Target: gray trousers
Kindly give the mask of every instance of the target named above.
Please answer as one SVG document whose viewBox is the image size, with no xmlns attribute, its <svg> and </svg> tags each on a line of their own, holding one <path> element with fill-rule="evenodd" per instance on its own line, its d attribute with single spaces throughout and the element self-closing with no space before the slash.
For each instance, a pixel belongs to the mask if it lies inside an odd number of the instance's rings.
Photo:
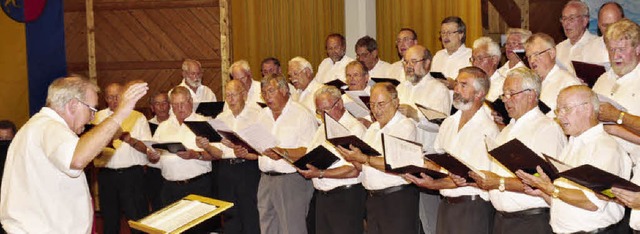
<svg viewBox="0 0 640 234">
<path fill-rule="evenodd" d="M 437 234 L 489 234 L 492 230 L 494 214 L 495 210 L 490 202 L 481 199 L 459 203 L 450 203 L 443 199 L 440 203 L 438 213 Z"/>
<path fill-rule="evenodd" d="M 310 200 L 312 196 L 314 189 L 310 180 L 307 180 L 297 173 L 273 176 L 263 174 L 259 182 L 257 198 L 259 203 L 257 203 L 260 219 L 260 228 L 262 234 L 307 234 L 306 221 L 306 217 Z"/>
<path fill-rule="evenodd" d="M 440 195 L 436 194 L 431 194 L 423 192 L 420 192 L 419 209 L 419 215 L 423 230 L 425 234 L 435 234 L 436 232 L 437 217 L 438 209 L 441 200 Z"/>
</svg>

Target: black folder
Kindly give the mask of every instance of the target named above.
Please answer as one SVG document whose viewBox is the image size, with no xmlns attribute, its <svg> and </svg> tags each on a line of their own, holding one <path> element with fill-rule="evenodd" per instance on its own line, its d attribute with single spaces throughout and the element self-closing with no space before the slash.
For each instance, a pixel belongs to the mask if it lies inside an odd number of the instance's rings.
<svg viewBox="0 0 640 234">
<path fill-rule="evenodd" d="M 392 78 L 374 77 L 372 77 L 371 80 L 372 80 L 376 83 L 387 82 L 391 83 L 394 86 L 396 86 L 401 83 L 400 82 L 399 80 Z"/>
<path fill-rule="evenodd" d="M 203 137 L 207 138 L 210 142 L 219 142 L 223 139 L 222 138 L 213 128 L 208 122 L 204 121 L 184 121 L 184 124 L 197 136 Z"/>
<path fill-rule="evenodd" d="M 370 103 L 370 96 L 358 96 L 359 98 L 365 105 L 369 110 L 371 110 Z"/>
<path fill-rule="evenodd" d="M 452 174 L 465 178 L 469 182 L 476 182 L 469 175 L 469 171 L 473 171 L 463 163 L 456 158 L 452 156 L 447 153 L 442 154 L 429 154 L 425 156 L 427 158 L 444 168 Z"/>
<path fill-rule="evenodd" d="M 640 192 L 640 186 L 633 183 L 628 180 L 588 164 L 582 165 L 560 173 L 560 176 L 572 181 L 580 185 L 590 189 L 597 193 L 600 193 L 611 198 L 615 197 L 610 190 L 612 187 L 616 187 L 636 192 Z"/>
<path fill-rule="evenodd" d="M 489 154 L 509 170 L 515 174 L 518 169 L 533 175 L 537 174 L 536 166 L 540 166 L 545 173 L 553 180 L 558 179 L 558 172 L 554 166 L 538 155 L 517 139 L 514 139 L 490 151 Z"/>
<path fill-rule="evenodd" d="M 325 170 L 327 169 L 336 162 L 340 159 L 336 156 L 325 147 L 320 145 L 302 157 L 297 160 L 293 163 L 296 167 L 304 170 L 308 169 L 306 165 L 309 164 L 321 170 Z"/>
<path fill-rule="evenodd" d="M 446 80 L 447 80 L 447 79 L 443 73 L 441 72 L 430 72 L 431 77 L 436 78 L 434 79 Z"/>
<path fill-rule="evenodd" d="M 593 88 L 593 87 L 597 80 L 602 74 L 606 72 L 605 67 L 600 65 L 588 63 L 577 61 L 571 61 L 573 66 L 576 73 L 576 76 L 582 80 L 587 84 L 589 88 Z"/>
<path fill-rule="evenodd" d="M 503 123 L 506 124 L 507 124 L 510 122 L 511 118 L 506 110 L 505 103 L 499 98 L 493 102 L 485 101 L 491 108 L 492 110 L 497 112 L 503 119 Z"/>
<path fill-rule="evenodd" d="M 539 99 L 538 106 L 541 112 L 544 112 L 542 113 L 546 114 L 551 111 L 551 108 L 543 102 L 540 100 Z"/>
<path fill-rule="evenodd" d="M 265 103 L 260 102 L 256 102 L 258 106 L 259 105 L 262 109 L 263 108 L 267 107 L 267 104 Z"/>
<path fill-rule="evenodd" d="M 395 168 L 387 170 L 385 171 L 397 174 L 411 174 L 419 178 L 421 178 L 420 173 L 423 173 L 433 178 L 434 179 L 440 179 L 448 176 L 449 175 L 443 173 L 426 168 L 413 165 L 409 165 L 403 167 Z"/>
<path fill-rule="evenodd" d="M 338 146 L 338 145 L 343 147 L 347 149 L 349 149 L 349 145 L 353 145 L 355 147 L 359 148 L 363 154 L 371 156 L 377 156 L 382 154 L 359 138 L 353 135 L 348 135 L 350 136 L 339 137 L 328 139 L 326 139 L 334 145 Z"/>
<path fill-rule="evenodd" d="M 447 115 L 443 113 L 424 106 L 417 103 L 414 104 L 418 107 L 418 109 L 425 117 L 428 121 L 438 125 L 441 125 L 443 121 L 447 118 Z"/>
<path fill-rule="evenodd" d="M 195 112 L 204 116 L 206 116 L 214 118 L 223 111 L 224 104 L 225 103 L 221 101 L 219 102 L 203 102 L 199 103 L 198 107 Z"/>
<path fill-rule="evenodd" d="M 514 50 L 513 52 L 518 56 L 524 65 L 528 68 L 530 68 L 529 62 L 525 52 L 525 50 Z"/>
<path fill-rule="evenodd" d="M 154 135 L 156 130 L 157 130 L 158 126 L 158 124 L 150 123 L 149 122 L 149 126 L 152 136 Z"/>
<path fill-rule="evenodd" d="M 259 152 L 250 145 L 243 139 L 234 132 L 224 131 L 218 130 L 217 133 L 224 138 L 230 141 L 235 145 L 239 145 L 247 149 L 249 153 L 252 153 L 260 156 L 261 152 Z"/>
<path fill-rule="evenodd" d="M 152 147 L 155 148 L 159 149 L 163 149 L 175 154 L 175 153 L 183 151 L 187 151 L 186 147 L 181 143 L 179 142 L 169 142 L 165 143 L 160 143 L 152 144 Z"/>
<path fill-rule="evenodd" d="M 345 89 L 347 85 L 346 83 L 338 79 L 337 79 L 330 81 L 323 84 L 330 86 L 333 86 L 339 89 L 343 95 L 345 93 Z"/>
</svg>

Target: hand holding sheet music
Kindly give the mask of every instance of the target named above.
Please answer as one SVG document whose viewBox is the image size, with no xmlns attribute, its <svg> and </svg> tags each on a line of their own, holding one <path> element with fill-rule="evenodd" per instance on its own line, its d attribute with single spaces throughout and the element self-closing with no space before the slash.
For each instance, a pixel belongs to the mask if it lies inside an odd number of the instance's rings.
<svg viewBox="0 0 640 234">
<path fill-rule="evenodd" d="M 336 146 L 341 146 L 346 149 L 349 149 L 350 144 L 358 148 L 364 154 L 371 156 L 376 156 L 381 155 L 379 152 L 356 136 L 352 135 L 349 130 L 332 117 L 325 113 L 324 115 L 325 129 L 326 139 L 331 143 Z"/>
<path fill-rule="evenodd" d="M 391 135 L 383 134 L 382 136 L 384 160 L 385 164 L 385 171 L 400 174 L 411 174 L 419 178 L 421 172 L 435 179 L 443 178 L 447 176 L 446 174 L 431 170 L 424 167 L 424 159 L 422 151 L 422 146 L 421 144 L 405 140 Z"/>
</svg>

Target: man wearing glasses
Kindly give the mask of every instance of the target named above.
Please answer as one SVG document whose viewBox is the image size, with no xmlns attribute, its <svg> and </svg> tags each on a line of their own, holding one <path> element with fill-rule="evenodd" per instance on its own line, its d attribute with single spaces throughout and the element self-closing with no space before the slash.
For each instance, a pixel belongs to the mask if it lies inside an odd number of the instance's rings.
<svg viewBox="0 0 640 234">
<path fill-rule="evenodd" d="M 8 152 L 1 191 L 0 220 L 4 229 L 9 233 L 90 233 L 94 216 L 88 184 L 83 170 L 112 139 L 135 106 L 136 102 L 146 94 L 148 88 L 146 83 L 137 83 L 128 87 L 121 97 L 119 104 L 111 116 L 79 137 L 78 135 L 84 131 L 85 125 L 94 117 L 95 107 L 98 103 L 98 87 L 85 78 L 77 77 L 66 77 L 54 80 L 48 90 L 46 106 L 31 118 L 17 133 Z"/>
<path fill-rule="evenodd" d="M 315 188 L 315 233 L 321 234 L 342 233 L 362 233 L 365 208 L 366 193 L 358 177 L 360 173 L 353 165 L 342 158 L 333 145 L 326 141 L 325 127 L 323 123 L 317 130 L 310 145 L 307 149 L 307 153 L 319 146 L 323 146 L 341 159 L 326 170 L 322 170 L 307 164 L 308 170 L 298 169 L 298 172 L 306 178 L 311 179 Z M 366 130 L 365 126 L 345 110 L 341 96 L 341 92 L 335 87 L 326 85 L 315 92 L 316 113 L 321 119 L 326 112 L 328 118 L 332 118 L 349 130 L 352 135 L 361 138 Z"/>
<path fill-rule="evenodd" d="M 555 109 L 557 96 L 560 90 L 568 86 L 581 84 L 581 81 L 573 75 L 560 67 L 556 63 L 556 52 L 554 40 L 549 35 L 542 33 L 536 33 L 529 38 L 525 43 L 525 50 L 531 69 L 534 70 L 541 80 L 541 89 L 539 97 L 542 102 L 552 109 Z"/>
<path fill-rule="evenodd" d="M 305 59 L 301 57 L 295 57 L 288 62 L 288 76 L 291 83 L 296 88 L 291 92 L 291 96 L 293 100 L 298 102 L 308 109 L 311 113 L 315 112 L 314 95 L 315 91 L 322 87 L 322 83 L 314 80 L 313 69 L 312 65 Z"/>
<path fill-rule="evenodd" d="M 196 60 L 190 59 L 186 59 L 182 64 L 182 73 L 183 80 L 178 86 L 186 87 L 189 91 L 193 100 L 194 107 L 193 109 L 195 110 L 200 102 L 214 102 L 217 100 L 215 94 L 210 88 L 202 84 L 203 74 L 202 66 L 200 62 Z M 173 90 L 169 91 L 169 96 L 172 91 Z"/>
<path fill-rule="evenodd" d="M 129 220 L 139 220 L 148 214 L 148 205 L 145 195 L 145 180 L 143 166 L 149 163 L 146 153 L 146 147 L 142 147 L 138 140 L 151 140 L 150 128 L 143 114 L 134 110 L 122 123 L 122 135 L 118 138 L 114 138 L 111 145 L 103 150 L 100 156 L 94 160 L 95 166 L 99 168 L 98 175 L 98 181 L 100 205 L 100 209 L 104 222 L 104 233 L 118 233 L 120 228 L 121 209 Z M 123 89 L 122 85 L 113 82 L 105 87 L 104 98 L 108 107 L 97 112 L 92 123 L 99 124 L 111 116 L 118 107 Z"/>
<path fill-rule="evenodd" d="M 413 29 L 409 28 L 402 28 L 399 32 L 396 39 L 396 46 L 398 55 L 400 59 L 399 61 L 395 62 L 391 65 L 391 69 L 389 75 L 389 76 L 394 78 L 402 82 L 405 80 L 404 65 L 404 56 L 407 50 L 411 47 L 417 44 L 417 33 Z"/>
<path fill-rule="evenodd" d="M 445 83 L 449 89 L 453 89 L 455 84 L 454 80 L 458 75 L 459 69 L 472 65 L 469 61 L 472 55 L 472 49 L 465 47 L 466 35 L 466 26 L 463 20 L 456 16 L 451 16 L 446 18 L 441 22 L 440 37 L 442 44 L 444 48 L 436 53 L 433 60 L 432 70 L 436 72 L 442 72 L 447 79 Z"/>
<path fill-rule="evenodd" d="M 553 119 L 546 116 L 538 107 L 538 95 L 540 91 L 540 79 L 533 71 L 525 67 L 519 67 L 510 71 L 505 80 L 501 97 L 512 120 L 496 137 L 496 145 L 502 145 L 516 138 L 535 152 L 544 154 L 555 158 L 559 155 L 567 141 L 565 136 L 560 127 Z M 474 173 L 470 174 L 479 187 L 489 192 L 490 200 L 497 212 L 494 217 L 493 233 L 500 234 L 512 233 L 529 234 L 537 233 L 542 234 L 552 232 L 549 223 L 549 206 L 542 198 L 525 194 L 523 185 L 519 178 L 513 176 L 511 172 L 492 160 L 491 171 L 482 171 L 485 177 L 481 177 Z"/>
<path fill-rule="evenodd" d="M 586 86 L 579 85 L 565 88 L 559 94 L 557 107 L 555 111 L 559 122 L 565 134 L 570 136 L 568 143 L 557 159 L 573 167 L 589 164 L 625 179 L 630 178 L 631 164 L 629 157 L 615 139 L 605 132 L 603 124 L 598 122 L 598 115 L 599 101 L 595 93 Z M 554 233 L 616 233 L 617 224 L 624 216 L 624 207 L 610 199 L 602 199 L 594 192 L 584 187 L 580 187 L 563 179 L 552 180 L 538 167 L 538 177 L 519 170 L 515 174 L 521 178 L 523 183 L 532 188 L 525 188 L 525 192 L 544 198 L 550 206 L 550 224 Z"/>
<path fill-rule="evenodd" d="M 560 19 L 564 32 L 567 39 L 557 44 L 556 48 L 557 52 L 557 63 L 575 76 L 575 71 L 571 62 L 572 60 L 579 61 L 585 61 L 595 51 L 589 51 L 585 50 L 585 46 L 589 44 L 592 40 L 597 39 L 597 36 L 590 33 L 587 29 L 589 21 L 589 9 L 587 4 L 579 0 L 570 0 L 565 6 L 562 11 L 562 15 Z"/>
<path fill-rule="evenodd" d="M 490 76 L 491 85 L 488 93 L 486 99 L 491 102 L 495 101 L 502 92 L 501 92 L 504 79 L 500 73 L 496 72 L 501 56 L 500 46 L 489 37 L 482 37 L 477 39 L 473 43 L 472 56 L 470 59 L 471 64 L 482 69 L 486 74 Z"/>
<path fill-rule="evenodd" d="M 391 65 L 389 63 L 382 60 L 378 57 L 377 41 L 369 36 L 364 36 L 357 41 L 355 47 L 356 56 L 358 61 L 362 62 L 367 70 L 370 77 L 384 78 L 388 77 L 391 69 Z"/>
</svg>

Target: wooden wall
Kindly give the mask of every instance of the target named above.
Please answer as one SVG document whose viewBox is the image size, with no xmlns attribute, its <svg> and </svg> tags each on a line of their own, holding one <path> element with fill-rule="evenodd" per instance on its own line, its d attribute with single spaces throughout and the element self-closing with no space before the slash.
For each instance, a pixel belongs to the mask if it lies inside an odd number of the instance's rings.
<svg viewBox="0 0 640 234">
<path fill-rule="evenodd" d="M 140 79 L 150 83 L 150 93 L 157 91 L 167 91 L 181 82 L 181 63 L 186 57 L 201 61 L 204 71 L 203 84 L 209 86 L 221 99 L 220 32 L 220 12 L 218 0 L 190 0 L 174 1 L 152 0 L 148 1 L 126 0 L 94 0 L 95 36 L 95 44 L 97 67 L 97 82 L 101 87 L 110 82 L 126 82 L 131 80 Z M 68 67 L 69 72 L 88 75 L 85 0 L 65 0 L 65 31 Z M 145 110 L 148 105 L 146 97 L 137 104 L 139 108 Z"/>
</svg>

